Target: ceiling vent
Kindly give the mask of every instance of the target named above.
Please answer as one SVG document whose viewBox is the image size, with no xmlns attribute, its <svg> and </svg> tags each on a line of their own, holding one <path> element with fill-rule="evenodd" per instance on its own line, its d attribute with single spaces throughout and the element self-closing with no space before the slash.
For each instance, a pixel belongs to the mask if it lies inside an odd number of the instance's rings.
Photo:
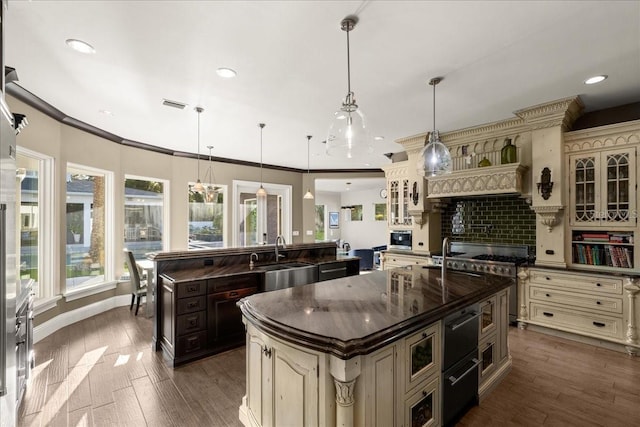
<svg viewBox="0 0 640 427">
<path fill-rule="evenodd" d="M 175 108 L 179 109 L 183 109 L 188 105 L 185 103 L 165 99 L 164 98 L 162 104 L 166 106 Z"/>
</svg>

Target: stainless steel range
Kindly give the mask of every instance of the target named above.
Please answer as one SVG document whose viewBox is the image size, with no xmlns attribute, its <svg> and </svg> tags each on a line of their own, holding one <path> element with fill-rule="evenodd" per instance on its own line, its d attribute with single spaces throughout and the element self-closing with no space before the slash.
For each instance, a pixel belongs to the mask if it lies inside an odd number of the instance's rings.
<svg viewBox="0 0 640 427">
<path fill-rule="evenodd" d="M 530 263 L 532 259 L 529 254 L 527 245 L 505 245 L 482 243 L 472 243 L 451 241 L 450 250 L 446 255 L 446 268 L 461 271 L 485 273 L 506 277 L 510 277 L 514 280 L 510 290 L 509 317 L 511 323 L 515 323 L 517 316 L 517 267 Z M 442 265 L 444 256 L 433 256 L 434 265 Z"/>
</svg>

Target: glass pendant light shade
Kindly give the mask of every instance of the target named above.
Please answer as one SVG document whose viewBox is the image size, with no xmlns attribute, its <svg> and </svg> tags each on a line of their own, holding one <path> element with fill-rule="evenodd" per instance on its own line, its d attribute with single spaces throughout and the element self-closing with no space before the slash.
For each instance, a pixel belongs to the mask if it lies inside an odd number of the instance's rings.
<svg viewBox="0 0 640 427">
<path fill-rule="evenodd" d="M 445 145 L 440 140 L 438 131 L 433 131 L 430 135 L 429 142 L 422 150 L 420 154 L 420 159 L 418 168 L 424 170 L 424 176 L 436 176 L 452 172 L 451 171 L 451 156 L 449 151 Z"/>
<path fill-rule="evenodd" d="M 439 133 L 436 129 L 435 124 L 435 87 L 443 78 L 437 77 L 430 80 L 429 84 L 433 86 L 433 124 L 434 128 L 429 137 L 428 142 L 421 151 L 417 167 L 419 172 L 425 176 L 436 176 L 451 173 L 452 167 L 451 155 L 447 147 L 440 141 Z"/>
<path fill-rule="evenodd" d="M 200 180 L 199 178 L 192 188 L 193 191 L 199 193 L 201 193 L 205 191 L 205 190 L 204 186 Z"/>
<path fill-rule="evenodd" d="M 363 112 L 356 103 L 355 94 L 351 89 L 350 80 L 350 57 L 349 32 L 354 29 L 357 22 L 357 17 L 351 16 L 341 20 L 341 29 L 347 33 L 347 95 L 341 105 L 335 113 L 333 120 L 329 128 L 326 141 L 326 151 L 328 155 L 339 157 L 351 158 L 361 155 L 370 154 L 373 150 L 373 141 L 369 135 L 369 131 L 366 125 L 366 119 Z"/>
<path fill-rule="evenodd" d="M 263 138 L 262 139 L 263 134 L 263 130 L 266 125 L 263 123 L 259 123 L 258 125 L 260 128 L 260 181 L 261 183 L 259 188 L 256 193 L 256 196 L 260 198 L 265 198 L 267 197 L 267 193 L 263 186 L 263 160 L 262 156 Z"/>
</svg>

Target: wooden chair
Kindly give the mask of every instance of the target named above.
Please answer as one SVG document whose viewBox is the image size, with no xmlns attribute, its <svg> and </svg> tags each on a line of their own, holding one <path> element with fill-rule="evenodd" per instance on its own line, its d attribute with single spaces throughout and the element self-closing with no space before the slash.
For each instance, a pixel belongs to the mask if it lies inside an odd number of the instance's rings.
<svg viewBox="0 0 640 427">
<path fill-rule="evenodd" d="M 132 298 L 130 308 L 132 310 L 134 302 L 137 296 L 137 301 L 135 315 L 137 316 L 141 301 L 141 297 L 147 295 L 147 284 L 146 280 L 141 280 L 141 273 L 136 263 L 133 253 L 126 249 L 124 250 L 128 269 L 130 276 L 130 280 L 132 287 Z"/>
</svg>

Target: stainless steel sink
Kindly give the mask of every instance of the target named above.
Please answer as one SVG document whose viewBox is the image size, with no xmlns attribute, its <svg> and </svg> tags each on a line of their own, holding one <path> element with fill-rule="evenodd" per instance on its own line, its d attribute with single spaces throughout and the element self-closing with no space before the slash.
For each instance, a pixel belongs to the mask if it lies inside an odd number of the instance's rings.
<svg viewBox="0 0 640 427">
<path fill-rule="evenodd" d="M 288 288 L 290 287 L 318 282 L 318 272 L 317 265 L 297 262 L 291 262 L 289 263 L 284 263 L 262 266 L 255 268 L 265 272 L 265 291 L 269 291 Z"/>
</svg>

